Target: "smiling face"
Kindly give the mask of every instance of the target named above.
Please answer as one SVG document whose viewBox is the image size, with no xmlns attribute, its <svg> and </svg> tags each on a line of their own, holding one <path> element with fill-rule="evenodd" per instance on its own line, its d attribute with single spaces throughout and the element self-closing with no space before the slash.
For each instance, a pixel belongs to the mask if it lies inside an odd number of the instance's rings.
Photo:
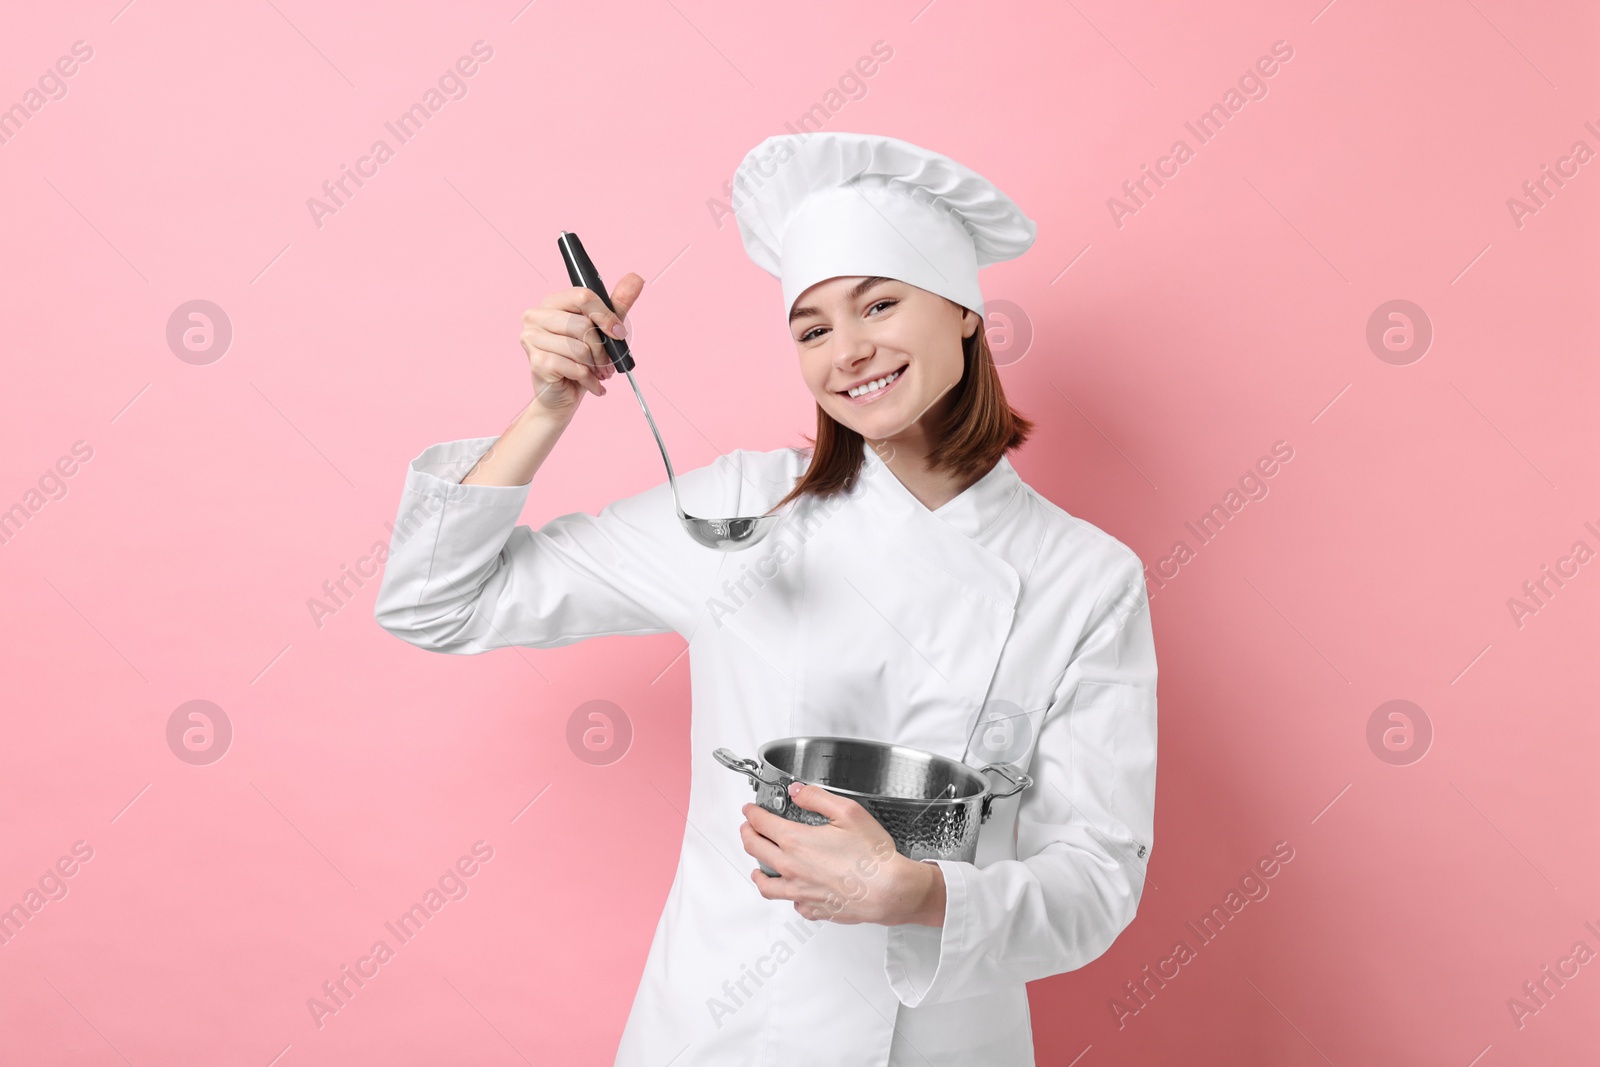
<svg viewBox="0 0 1600 1067">
<path fill-rule="evenodd" d="M 943 297 L 898 280 L 857 276 L 832 278 L 810 287 L 797 299 L 789 321 L 804 379 L 825 414 L 873 442 L 891 439 L 920 424 L 921 430 L 936 439 L 964 368 L 963 340 L 972 335 L 982 322 L 976 314 Z"/>
</svg>

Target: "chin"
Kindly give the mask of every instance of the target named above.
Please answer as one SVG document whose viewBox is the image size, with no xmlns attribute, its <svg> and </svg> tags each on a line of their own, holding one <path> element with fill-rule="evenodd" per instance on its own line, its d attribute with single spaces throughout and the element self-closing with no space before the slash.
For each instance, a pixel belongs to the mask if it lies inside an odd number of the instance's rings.
<svg viewBox="0 0 1600 1067">
<path fill-rule="evenodd" d="M 901 420 L 893 417 L 883 417 L 875 413 L 867 417 L 862 417 L 862 413 L 854 411 L 838 412 L 830 411 L 829 414 L 842 425 L 870 440 L 884 440 L 903 431 L 906 427 Z"/>
</svg>

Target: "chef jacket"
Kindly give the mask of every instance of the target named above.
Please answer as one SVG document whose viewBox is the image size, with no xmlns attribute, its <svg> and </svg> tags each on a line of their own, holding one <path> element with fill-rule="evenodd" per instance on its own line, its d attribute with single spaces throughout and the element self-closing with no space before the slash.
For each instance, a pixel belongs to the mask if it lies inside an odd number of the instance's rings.
<svg viewBox="0 0 1600 1067">
<path fill-rule="evenodd" d="M 617 1067 L 927 1067 L 1020 1067 L 1034 1063 L 1026 982 L 1081 967 L 1100 956 L 1136 915 L 1153 841 L 1157 671 L 1142 563 L 1126 545 L 1034 492 L 1003 456 L 982 478 L 936 510 L 923 506 L 866 445 L 861 476 L 848 494 L 800 498 L 766 540 L 738 553 L 705 549 L 682 530 L 668 484 L 533 528 L 517 524 L 531 487 L 458 484 L 493 437 L 441 443 L 423 450 L 408 469 L 375 615 L 386 630 L 423 649 L 467 655 L 513 645 L 550 648 L 601 635 L 677 632 L 687 638 L 691 680 L 691 783 L 680 857 L 615 1058 Z M 718 746 L 752 758 L 766 741 L 807 734 L 858 737 L 912 746 L 980 766 L 991 759 L 970 738 L 980 711 L 1007 708 L 1026 750 L 1005 753 L 1036 780 L 1014 797 L 998 800 L 981 828 L 975 862 L 939 861 L 946 898 L 943 927 L 802 920 L 790 901 L 764 899 L 749 878 L 756 865 L 741 844 L 742 804 L 755 800 L 749 779 L 713 760 Z M 679 477 L 685 511 L 714 517 L 763 514 L 794 485 L 809 459 L 796 450 L 736 451 Z"/>
</svg>

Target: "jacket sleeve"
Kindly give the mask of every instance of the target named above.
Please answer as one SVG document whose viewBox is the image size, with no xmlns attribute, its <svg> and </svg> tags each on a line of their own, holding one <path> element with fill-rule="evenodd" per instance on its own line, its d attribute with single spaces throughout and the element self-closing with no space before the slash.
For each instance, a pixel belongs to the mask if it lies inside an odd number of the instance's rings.
<svg viewBox="0 0 1600 1067">
<path fill-rule="evenodd" d="M 1128 551 L 1100 595 L 1045 715 L 1029 770 L 1036 783 L 1023 792 L 1017 811 L 1017 859 L 997 861 L 981 868 L 966 862 L 934 860 L 945 876 L 946 906 L 943 927 L 908 924 L 887 928 L 886 974 L 899 1000 L 910 1007 L 986 994 L 1084 966 L 1104 953 L 1137 912 L 1153 841 L 1156 746 L 1156 666 L 1147 592 L 1139 559 Z"/>
<path fill-rule="evenodd" d="M 608 505 L 597 514 L 573 513 L 552 519 L 536 530 L 517 523 L 531 486 L 462 485 L 459 480 L 496 438 L 484 437 L 431 445 L 410 463 L 374 612 L 379 626 L 410 643 L 434 651 L 469 655 L 507 646 L 556 647 L 599 635 L 690 632 L 720 553 L 693 543 L 679 525 L 668 483 Z M 727 458 L 679 477 L 680 487 L 694 485 L 720 503 L 716 484 L 730 468 Z"/>
</svg>

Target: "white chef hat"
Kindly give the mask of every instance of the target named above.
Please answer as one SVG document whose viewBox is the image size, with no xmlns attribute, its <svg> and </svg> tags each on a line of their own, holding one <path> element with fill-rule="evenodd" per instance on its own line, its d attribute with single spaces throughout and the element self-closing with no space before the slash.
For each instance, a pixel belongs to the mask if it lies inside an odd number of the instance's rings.
<svg viewBox="0 0 1600 1067">
<path fill-rule="evenodd" d="M 983 303 L 977 276 L 978 268 L 1019 256 L 1032 245 L 1038 228 L 1009 197 L 981 175 L 947 157 L 896 138 L 870 134 L 831 131 L 771 136 L 748 153 L 734 176 L 735 215 L 747 253 L 758 266 L 780 278 L 786 315 L 806 288 L 831 277 L 880 276 L 900 280 L 945 297 L 982 315 Z"/>
</svg>

